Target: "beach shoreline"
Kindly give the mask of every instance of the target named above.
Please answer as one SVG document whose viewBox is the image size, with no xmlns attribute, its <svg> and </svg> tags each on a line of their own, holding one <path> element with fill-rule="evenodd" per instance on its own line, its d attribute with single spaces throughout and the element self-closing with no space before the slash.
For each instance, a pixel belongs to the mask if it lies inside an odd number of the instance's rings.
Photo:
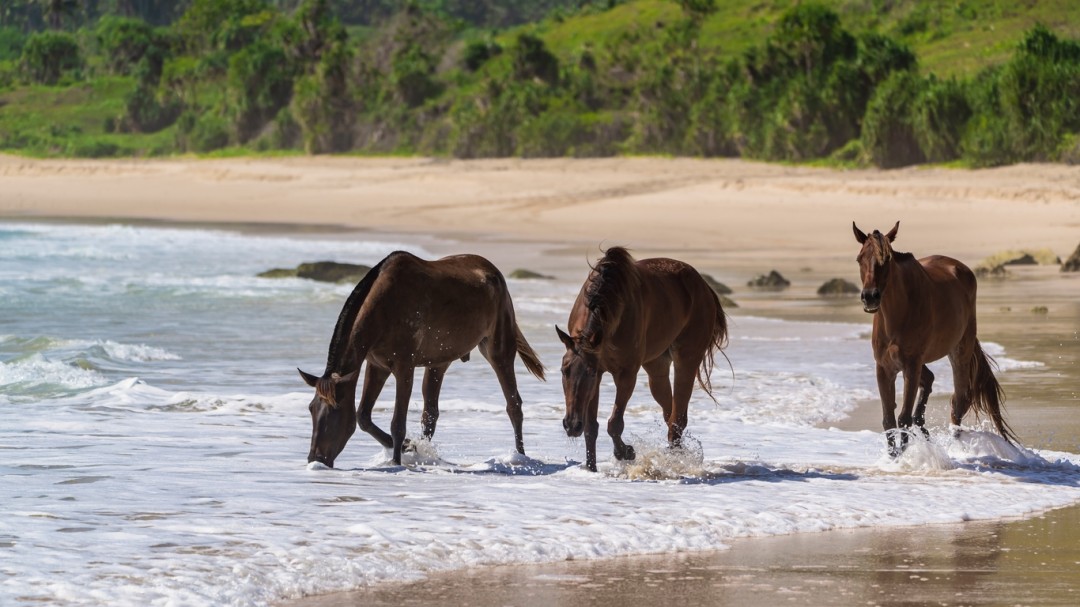
<svg viewBox="0 0 1080 607">
<path fill-rule="evenodd" d="M 601 161 L 435 161 L 427 159 L 342 159 L 107 161 L 42 161 L 0 156 L 0 217 L 17 221 L 106 222 L 224 228 L 249 233 L 280 231 L 312 237 L 345 237 L 358 231 L 375 238 L 417 240 L 434 253 L 475 252 L 489 256 L 505 272 L 521 266 L 556 275 L 560 281 L 580 281 L 602 245 L 624 244 L 639 256 L 666 255 L 682 258 L 736 288 L 740 314 L 869 323 L 869 318 L 850 302 L 818 300 L 812 290 L 824 279 L 838 275 L 854 281 L 856 247 L 849 225 L 855 219 L 863 229 L 886 228 L 901 220 L 898 250 L 956 255 L 971 265 L 999 250 L 1048 247 L 1064 257 L 1075 247 L 1080 228 L 1080 168 L 1051 165 L 1028 165 L 978 172 L 937 169 L 849 172 L 755 164 L 742 161 L 702 161 L 678 159 L 612 159 Z M 840 558 L 840 548 L 880 555 L 884 541 L 897 538 L 896 530 L 868 529 L 851 545 L 846 531 L 825 532 L 808 541 L 825 546 L 802 561 L 768 567 L 772 545 L 785 546 L 783 538 L 741 540 L 729 551 L 690 562 L 677 557 L 484 569 L 428 578 L 433 594 L 418 594 L 416 586 L 393 584 L 364 591 L 304 598 L 294 604 L 315 607 L 467 598 L 480 605 L 520 601 L 532 594 L 467 596 L 469 588 L 506 586 L 507 569 L 531 594 L 538 579 L 559 592 L 558 599 L 591 604 L 597 579 L 640 578 L 624 588 L 624 597 L 642 596 L 669 561 L 672 589 L 714 557 L 729 579 L 734 570 L 723 562 L 726 554 L 760 560 L 756 588 L 741 596 L 772 605 L 797 578 L 803 586 L 842 588 L 843 581 L 821 582 L 817 571 L 790 578 L 815 557 L 830 565 L 859 568 Z M 1011 347 L 1037 349 L 1080 317 L 1068 294 L 1075 277 L 1056 277 L 1043 267 L 981 289 L 981 332 Z M 758 294 L 742 286 L 749 276 L 777 268 L 796 283 L 780 296 Z M 1005 534 L 964 525 L 944 534 L 963 545 L 965 534 Z M 1056 554 L 1067 560 L 1076 533 L 1058 539 Z M 864 403 L 854 424 L 867 424 L 873 416 L 874 403 Z M 1048 319 L 1030 314 L 1031 307 L 1052 304 Z M 1066 522 L 1078 519 L 1075 505 L 1055 516 Z M 858 584 L 868 586 L 875 574 L 868 568 Z M 1074 367 L 1062 380 L 1065 384 L 1079 376 Z M 1011 530 L 1029 522 L 998 522 Z M 463 586 L 451 579 L 459 575 L 473 581 Z M 524 184 L 525 195 L 513 188 L 516 179 Z M 899 590 L 904 582 L 898 574 L 892 583 Z M 1044 597 L 1052 605 L 1064 594 Z"/>
</svg>

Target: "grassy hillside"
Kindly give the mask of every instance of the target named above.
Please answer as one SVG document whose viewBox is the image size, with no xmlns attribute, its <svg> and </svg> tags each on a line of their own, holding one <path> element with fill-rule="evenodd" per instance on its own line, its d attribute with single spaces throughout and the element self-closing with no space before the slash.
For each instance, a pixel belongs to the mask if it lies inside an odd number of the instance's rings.
<svg viewBox="0 0 1080 607">
<path fill-rule="evenodd" d="M 834 0 L 822 3 L 838 12 L 848 29 L 877 31 L 905 43 L 915 52 L 924 71 L 942 76 L 970 75 L 985 67 L 1004 63 L 1027 31 L 1041 23 L 1064 38 L 1080 38 L 1080 2 L 1073 0 L 963 0 L 952 2 L 917 0 Z M 618 6 L 607 12 L 543 23 L 542 36 L 552 50 L 562 56 L 568 56 L 585 44 L 601 45 L 634 28 L 653 29 L 680 19 L 680 7 L 670 0 L 636 0 Z M 777 21 L 783 13 L 798 4 L 800 0 L 718 0 L 716 12 L 704 21 L 700 46 L 706 51 L 734 57 L 759 44 L 772 32 Z"/>
<path fill-rule="evenodd" d="M 947 2 L 904 0 L 715 0 L 712 11 L 688 14 L 676 0 L 595 0 L 576 11 L 556 10 L 540 21 L 493 32 L 413 3 L 379 26 L 344 26 L 333 12 L 349 0 L 190 0 L 188 10 L 169 26 L 155 28 L 139 20 L 109 17 L 71 31 L 32 34 L 0 27 L 0 150 L 47 156 L 118 156 L 186 153 L 338 152 L 486 156 L 599 156 L 617 154 L 669 154 L 888 165 L 957 161 L 980 166 L 1028 160 L 1068 160 L 1080 157 L 1080 5 L 1076 0 L 960 0 Z"/>
</svg>

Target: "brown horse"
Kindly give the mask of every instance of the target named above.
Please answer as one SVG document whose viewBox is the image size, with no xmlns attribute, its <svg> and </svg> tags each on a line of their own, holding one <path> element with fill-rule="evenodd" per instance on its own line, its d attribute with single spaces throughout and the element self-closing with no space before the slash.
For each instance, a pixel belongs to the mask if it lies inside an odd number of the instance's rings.
<svg viewBox="0 0 1080 607">
<path fill-rule="evenodd" d="M 1004 394 L 992 371 L 992 360 L 983 351 L 976 337 L 976 277 L 966 265 L 952 258 L 936 255 L 916 260 L 912 254 L 893 251 L 891 244 L 897 236 L 899 222 L 885 235 L 876 230 L 867 236 L 853 223 L 855 237 L 862 247 L 857 258 L 863 285 L 861 298 L 865 312 L 873 314 L 872 345 L 876 366 L 877 380 L 883 411 L 883 424 L 891 456 L 897 457 L 906 447 L 909 429 L 914 425 L 929 437 L 925 424 L 925 409 L 934 378 L 926 364 L 948 356 L 952 367 L 955 389 L 951 405 L 951 422 L 957 429 L 968 410 L 974 408 L 976 415 L 987 414 L 1000 435 L 1010 442 L 1016 440 L 1002 413 Z M 904 376 L 903 404 L 899 418 L 896 417 L 895 382 L 899 372 Z M 896 440 L 897 425 L 901 428 L 899 446 Z"/>
<path fill-rule="evenodd" d="M 614 443 L 614 456 L 620 460 L 634 460 L 634 449 L 622 441 L 624 410 L 632 394 L 640 367 L 645 367 L 652 396 L 662 408 L 671 446 L 679 446 L 688 420 L 687 411 L 695 377 L 703 389 L 712 397 L 710 377 L 714 353 L 725 345 L 727 337 L 726 317 L 716 294 L 696 270 L 683 262 L 662 258 L 635 261 L 625 248 L 610 247 L 588 276 L 572 308 L 568 322 L 569 335 L 556 326 L 556 332 L 567 349 L 561 365 L 567 412 L 562 424 L 569 437 L 586 436 L 586 468 L 596 472 L 596 443 L 599 426 L 597 419 L 601 375 L 611 373 L 616 387 L 615 401 L 607 428 Z M 674 368 L 674 388 L 668 376 L 673 364 Z"/>
<path fill-rule="evenodd" d="M 400 464 L 405 438 L 406 418 L 416 367 L 426 367 L 422 388 L 424 407 L 421 421 L 423 437 L 431 439 L 439 416 L 438 397 L 446 369 L 455 360 L 467 361 L 472 348 L 478 348 L 494 370 L 506 400 L 506 410 L 513 426 L 517 452 L 523 453 L 521 398 L 518 391 L 514 369 L 515 355 L 520 354 L 527 369 L 538 378 L 544 379 L 544 367 L 520 331 L 504 276 L 486 259 L 473 255 L 458 255 L 428 262 L 400 250 L 384 258 L 358 283 L 342 308 L 330 344 L 326 367 L 322 378 L 300 371 L 305 382 L 317 390 L 309 406 L 313 427 L 308 463 L 317 461 L 331 467 L 358 425 L 386 448 L 393 448 L 393 463 Z M 370 415 L 383 385 L 392 373 L 396 381 L 396 396 L 390 436 L 374 424 Z M 367 362 L 363 391 L 357 411 L 352 410 L 361 363 Z"/>
</svg>

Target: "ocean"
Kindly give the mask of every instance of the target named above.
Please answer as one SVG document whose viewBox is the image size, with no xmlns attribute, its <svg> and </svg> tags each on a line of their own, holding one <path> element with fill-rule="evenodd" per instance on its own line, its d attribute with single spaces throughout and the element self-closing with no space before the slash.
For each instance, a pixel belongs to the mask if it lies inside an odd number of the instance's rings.
<svg viewBox="0 0 1080 607">
<path fill-rule="evenodd" d="M 877 397 L 866 324 L 777 320 L 732 313 L 729 365 L 719 359 L 712 378 L 718 403 L 695 391 L 685 449 L 668 450 L 659 408 L 649 397 L 643 373 L 627 411 L 626 437 L 639 453 L 635 463 L 614 462 L 605 432 L 598 441 L 599 474 L 583 470 L 584 441 L 567 439 L 561 425 L 564 407 L 557 368 L 563 352 L 552 325 L 563 326 L 580 283 L 561 280 L 509 280 L 522 330 L 549 369 L 549 382 L 534 380 L 518 362 L 527 456 L 517 455 L 496 377 L 480 356 L 451 366 L 444 383 L 438 432 L 398 467 L 374 440 L 358 430 L 331 470 L 307 464 L 311 393 L 295 369 L 321 374 L 333 325 L 352 286 L 256 277 L 263 270 L 325 259 L 372 265 L 396 248 L 432 257 L 415 239 L 371 238 L 362 233 L 292 234 L 151 226 L 12 222 L 0 224 L 0 604 L 256 605 L 474 567 L 722 549 L 736 538 L 1018 517 L 1080 502 L 1080 454 L 1009 445 L 982 426 L 968 426 L 958 439 L 941 426 L 895 461 L 887 458 L 880 431 L 837 429 L 860 401 Z M 1016 357 L 1000 344 L 986 343 L 1006 378 L 1011 371 L 1038 375 L 1046 361 Z M 388 427 L 393 391 L 389 384 L 375 409 L 376 424 Z M 935 394 L 952 391 L 948 365 L 937 364 Z M 408 434 L 419 437 L 420 396 L 415 388 Z M 608 379 L 601 392 L 601 417 L 609 413 L 614 388 Z"/>
</svg>

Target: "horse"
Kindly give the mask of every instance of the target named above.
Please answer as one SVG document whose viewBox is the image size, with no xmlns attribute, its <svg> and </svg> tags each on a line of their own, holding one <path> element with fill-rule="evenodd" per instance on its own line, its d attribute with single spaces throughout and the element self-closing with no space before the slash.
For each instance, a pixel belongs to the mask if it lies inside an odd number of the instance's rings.
<svg viewBox="0 0 1080 607">
<path fill-rule="evenodd" d="M 614 443 L 614 455 L 617 460 L 635 460 L 635 449 L 622 441 L 624 410 L 634 390 L 639 368 L 647 372 L 651 394 L 662 409 L 668 429 L 669 445 L 679 447 L 688 421 L 688 405 L 695 379 L 712 399 L 711 374 L 714 354 L 727 344 L 727 319 L 717 295 L 694 268 L 683 262 L 666 258 L 635 260 L 624 247 L 610 247 L 591 270 L 574 303 L 568 319 L 568 333 L 555 326 L 558 337 L 566 347 L 561 367 L 566 409 L 563 426 L 568 437 L 586 436 L 586 469 L 596 472 L 596 443 L 599 426 L 597 420 L 600 383 L 604 373 L 611 373 L 617 391 L 607 430 Z M 668 377 L 674 365 L 674 384 Z"/>
<path fill-rule="evenodd" d="M 426 366 L 422 384 L 423 410 L 421 421 L 423 438 L 432 438 L 439 415 L 438 398 L 446 370 L 454 360 L 468 361 L 472 348 L 477 348 L 494 370 L 506 401 L 506 410 L 514 429 L 516 451 L 524 455 L 522 432 L 522 399 L 518 391 L 514 368 L 515 355 L 519 355 L 529 372 L 543 381 L 545 368 L 520 331 L 506 281 L 497 268 L 485 258 L 474 255 L 456 255 L 429 262 L 406 252 L 397 251 L 384 258 L 361 279 L 344 303 L 333 332 L 324 373 L 320 378 L 298 369 L 303 380 L 316 391 L 309 407 L 313 427 L 308 462 L 319 462 L 331 468 L 358 425 L 384 447 L 393 450 L 393 463 L 400 466 L 402 450 L 406 447 L 405 428 L 415 369 Z M 372 422 L 372 409 L 389 375 L 396 377 L 396 397 L 389 435 Z M 352 410 L 361 364 L 367 362 L 362 393 L 357 411 Z"/>
<path fill-rule="evenodd" d="M 1011 443 L 1018 440 L 1003 415 L 1004 392 L 992 371 L 993 360 L 984 352 L 976 336 L 976 276 L 966 265 L 950 257 L 934 255 L 917 260 L 912 254 L 893 251 L 891 244 L 897 236 L 899 222 L 885 235 L 875 229 L 869 236 L 852 223 L 855 238 L 862 247 L 857 257 L 862 281 L 861 300 L 865 312 L 873 314 L 872 345 L 878 386 L 883 412 L 883 425 L 890 455 L 895 458 L 906 449 L 909 432 L 913 425 L 929 438 L 925 425 L 925 410 L 935 376 L 926 365 L 948 355 L 952 368 L 955 390 L 951 403 L 951 423 L 957 433 L 963 417 L 972 408 L 977 416 L 987 415 L 1000 435 Z M 899 418 L 896 417 L 896 378 L 901 372 L 904 379 L 903 402 Z M 897 445 L 897 426 L 901 439 Z"/>
</svg>

